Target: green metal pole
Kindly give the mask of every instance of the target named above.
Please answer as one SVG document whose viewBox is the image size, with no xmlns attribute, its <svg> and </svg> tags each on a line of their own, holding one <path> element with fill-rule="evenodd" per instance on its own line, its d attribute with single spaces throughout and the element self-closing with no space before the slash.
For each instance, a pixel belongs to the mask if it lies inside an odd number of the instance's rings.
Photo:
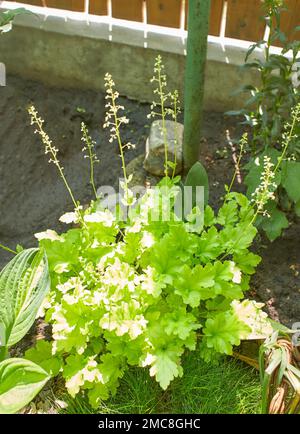
<svg viewBox="0 0 300 434">
<path fill-rule="evenodd" d="M 207 51 L 207 41 L 209 26 L 210 4 L 210 0 L 189 0 L 188 27 L 187 56 L 186 60 L 184 105 L 184 137 L 183 152 L 185 169 L 188 170 L 195 162 L 199 160 L 202 123 L 204 88 L 204 79 Z"/>
</svg>

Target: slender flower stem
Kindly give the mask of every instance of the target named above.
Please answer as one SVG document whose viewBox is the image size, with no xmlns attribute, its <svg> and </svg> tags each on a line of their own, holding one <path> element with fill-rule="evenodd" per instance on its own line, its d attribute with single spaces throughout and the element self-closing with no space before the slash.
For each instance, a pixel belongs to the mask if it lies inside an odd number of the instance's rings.
<svg viewBox="0 0 300 434">
<path fill-rule="evenodd" d="M 288 135 L 286 138 L 284 145 L 283 151 L 278 161 L 274 171 L 276 173 L 281 165 L 282 162 L 286 154 L 288 148 L 293 136 L 294 130 L 299 119 L 300 111 L 300 104 L 298 104 L 293 111 L 293 118 L 290 130 Z"/>
<path fill-rule="evenodd" d="M 235 166 L 235 171 L 233 176 L 229 187 L 227 193 L 228 194 L 231 192 L 232 188 L 238 173 L 240 169 L 240 163 L 244 152 L 244 148 L 247 143 L 247 134 L 248 133 L 244 134 L 240 142 L 240 151 L 238 159 Z"/>
<path fill-rule="evenodd" d="M 177 158 L 177 145 L 178 139 L 176 139 L 178 133 L 177 122 L 177 117 L 180 111 L 178 95 L 178 91 L 176 91 L 172 94 L 166 92 L 167 83 L 167 79 L 165 74 L 161 56 L 157 56 L 154 68 L 154 74 L 151 80 L 151 83 L 156 83 L 157 86 L 154 91 L 154 95 L 157 96 L 157 101 L 153 101 L 151 107 L 151 112 L 148 116 L 148 118 L 152 118 L 159 117 L 161 120 L 161 134 L 163 138 L 164 152 L 164 173 L 165 177 L 169 177 L 169 167 L 172 168 L 172 180 L 174 177 L 176 172 Z M 166 122 L 169 115 L 175 122 L 175 144 L 174 148 L 175 152 L 175 162 L 169 161 L 169 146 Z M 155 108 L 159 106 L 160 108 L 160 113 Z"/>
<path fill-rule="evenodd" d="M 165 175 L 167 178 L 168 174 L 168 147 L 166 129 L 166 123 L 165 100 L 164 96 L 162 80 L 161 71 L 161 67 L 159 67 L 158 70 L 158 76 L 159 90 L 161 109 L 162 123 L 163 139 L 164 143 L 165 159 Z"/>
<path fill-rule="evenodd" d="M 174 179 L 176 173 L 177 163 L 177 159 L 178 139 L 178 124 L 177 119 L 180 112 L 180 103 L 178 97 L 178 91 L 175 91 L 173 95 L 171 95 L 171 96 L 173 103 L 173 109 L 172 116 L 175 123 L 175 135 L 174 154 L 174 164 L 173 168 L 172 179 Z"/>
<path fill-rule="evenodd" d="M 119 120 L 117 114 L 117 110 L 116 103 L 114 95 L 112 95 L 112 103 L 116 128 L 116 134 L 120 152 L 120 156 L 122 164 L 122 168 L 125 181 L 127 187 L 127 173 L 126 166 L 125 162 L 124 151 L 120 134 L 120 125 Z"/>
<path fill-rule="evenodd" d="M 99 161 L 96 154 L 94 149 L 95 145 L 95 143 L 89 135 L 88 130 L 85 124 L 82 121 L 81 127 L 82 135 L 83 133 L 82 140 L 85 145 L 83 148 L 83 152 L 86 151 L 89 153 L 84 157 L 89 159 L 90 167 L 90 183 L 91 185 L 96 199 L 98 198 L 97 193 L 96 187 L 95 186 L 94 171 L 94 167 L 95 163 L 99 163 Z"/>
<path fill-rule="evenodd" d="M 125 194 L 124 198 L 128 206 L 132 205 L 134 201 L 133 194 L 128 187 L 132 176 L 127 174 L 124 151 L 125 148 L 129 149 L 135 147 L 130 143 L 123 144 L 122 142 L 120 129 L 122 125 L 125 125 L 129 123 L 129 121 L 126 116 L 119 114 L 125 110 L 123 106 L 118 104 L 118 100 L 119 94 L 115 89 L 115 84 L 113 80 L 111 75 L 107 73 L 105 76 L 105 81 L 106 95 L 105 99 L 108 100 L 106 107 L 107 109 L 105 119 L 104 128 L 110 128 L 110 137 L 109 142 L 112 143 L 115 141 L 118 143 L 119 151 L 119 155 L 121 159 L 122 169 L 123 170 L 124 182 L 121 184 Z"/>
<path fill-rule="evenodd" d="M 1 249 L 6 251 L 15 255 L 17 254 L 17 252 L 7 247 L 0 243 L 0 247 Z"/>
<path fill-rule="evenodd" d="M 73 203 L 75 210 L 78 214 L 80 220 L 83 225 L 85 225 L 83 218 L 79 209 L 79 202 L 76 201 L 72 191 L 70 187 L 64 174 L 64 169 L 61 165 L 57 157 L 58 150 L 52 143 L 47 133 L 44 131 L 43 126 L 44 120 L 38 116 L 38 113 L 34 106 L 28 108 L 28 112 L 31 117 L 31 125 L 35 125 L 37 127 L 35 133 L 39 135 L 45 147 L 45 153 L 50 155 L 49 163 L 53 163 L 56 166 Z"/>
<path fill-rule="evenodd" d="M 94 177 L 94 165 L 92 161 L 92 158 L 91 151 L 89 148 L 90 164 L 90 183 L 92 187 L 96 200 L 97 198 L 97 191 L 95 186 Z"/>
</svg>

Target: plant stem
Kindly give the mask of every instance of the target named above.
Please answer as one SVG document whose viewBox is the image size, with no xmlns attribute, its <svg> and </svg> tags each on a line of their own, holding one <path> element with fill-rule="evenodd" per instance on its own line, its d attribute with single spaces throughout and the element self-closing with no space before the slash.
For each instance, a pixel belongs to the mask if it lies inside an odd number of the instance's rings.
<svg viewBox="0 0 300 434">
<path fill-rule="evenodd" d="M 161 73 L 161 69 L 159 66 L 158 71 L 158 75 L 159 91 L 161 107 L 162 126 L 165 157 L 165 175 L 167 178 L 168 174 L 168 147 L 166 129 L 165 123 L 166 119 L 165 107 L 165 103 L 163 90 Z"/>
<path fill-rule="evenodd" d="M 93 152 L 94 142 L 93 142 L 91 137 L 89 136 L 87 128 L 83 122 L 82 125 L 83 141 L 85 142 L 85 146 L 84 150 L 88 149 L 88 158 L 90 162 L 90 183 L 91 185 L 96 199 L 98 198 L 97 193 L 96 186 L 95 188 L 94 173 L 94 163 L 99 161 L 96 159 L 96 155 Z"/>
<path fill-rule="evenodd" d="M 59 163 L 57 166 L 61 177 L 69 194 L 74 205 L 75 209 L 77 209 L 78 205 L 78 204 L 75 199 L 71 189 L 66 179 L 62 169 Z"/>
<path fill-rule="evenodd" d="M 174 164 L 172 176 L 172 179 L 174 179 L 176 171 L 177 163 L 177 155 L 178 137 L 178 133 L 177 114 L 177 99 L 175 96 L 174 101 L 174 114 L 175 130 L 175 134 L 174 153 Z"/>
<path fill-rule="evenodd" d="M 5 346 L 1 346 L 0 349 L 0 362 L 5 360 L 7 358 L 8 354 L 8 348 Z"/>
<path fill-rule="evenodd" d="M 123 173 L 125 181 L 126 189 L 128 188 L 127 185 L 127 174 L 125 160 L 123 147 L 121 138 L 120 133 L 119 127 L 120 127 L 118 118 L 117 114 L 117 110 L 113 90 L 112 91 L 112 99 L 111 97 L 112 102 L 114 117 L 116 130 L 116 134 L 119 147 Z"/>
<path fill-rule="evenodd" d="M 90 183 L 92 187 L 96 200 L 97 198 L 97 191 L 95 186 L 94 177 L 94 165 L 91 159 L 90 162 Z"/>
<path fill-rule="evenodd" d="M 7 247 L 0 243 L 0 248 L 6 251 L 15 255 L 17 254 L 17 252 Z"/>
<path fill-rule="evenodd" d="M 300 105 L 298 106 L 297 106 L 295 110 L 296 110 L 295 114 L 294 114 L 292 123 L 289 134 L 285 142 L 285 143 L 282 154 L 281 155 L 278 160 L 277 164 L 274 170 L 275 174 L 280 167 L 289 145 L 291 141 L 298 118 L 300 110 Z"/>
<path fill-rule="evenodd" d="M 235 165 L 235 171 L 231 181 L 230 185 L 228 189 L 227 195 L 231 192 L 232 188 L 238 173 L 240 167 L 240 163 L 243 155 L 244 149 L 244 143 L 246 143 L 246 136 L 244 135 L 240 143 L 240 151 L 238 159 Z"/>
<path fill-rule="evenodd" d="M 75 199 L 71 189 L 63 172 L 63 169 L 57 157 L 58 150 L 53 146 L 51 141 L 49 137 L 46 133 L 43 128 L 43 121 L 39 116 L 38 118 L 38 113 L 33 106 L 28 109 L 28 111 L 31 116 L 31 125 L 35 124 L 39 128 L 35 131 L 39 134 L 45 147 L 45 152 L 46 154 L 50 153 L 51 157 L 50 162 L 53 162 L 57 168 L 62 179 L 69 194 L 74 205 L 75 209 L 78 209 L 78 204 Z M 82 217 L 80 213 L 80 217 L 83 223 Z"/>
</svg>

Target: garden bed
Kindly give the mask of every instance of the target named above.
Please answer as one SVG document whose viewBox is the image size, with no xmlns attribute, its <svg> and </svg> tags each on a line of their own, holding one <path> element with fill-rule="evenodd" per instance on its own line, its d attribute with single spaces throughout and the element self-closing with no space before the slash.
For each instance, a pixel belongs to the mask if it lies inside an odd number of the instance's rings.
<svg viewBox="0 0 300 434">
<path fill-rule="evenodd" d="M 13 248 L 19 243 L 26 247 L 36 244 L 32 234 L 49 228 L 61 229 L 58 219 L 66 210 L 66 202 L 72 207 L 64 187 L 52 166 L 47 165 L 47 159 L 37 137 L 33 138 L 28 116 L 24 108 L 33 102 L 47 122 L 45 126 L 50 135 L 61 150 L 61 158 L 68 178 L 76 196 L 82 203 L 88 203 L 89 179 L 88 165 L 82 157 L 80 124 L 82 120 L 86 122 L 97 143 L 96 150 L 101 163 L 97 168 L 95 177 L 98 186 L 103 185 L 117 186 L 121 172 L 117 148 L 108 144 L 108 133 L 102 130 L 104 118 L 104 94 L 91 91 L 67 90 L 47 87 L 40 83 L 24 80 L 18 77 L 8 76 L 7 86 L 0 89 L 0 101 L 1 123 L 0 135 L 1 151 L 0 162 L 1 184 L 0 194 L 1 200 L 0 241 Z M 252 282 L 251 296 L 264 302 L 271 317 L 288 325 L 300 321 L 300 253 L 299 249 L 300 235 L 300 221 L 293 224 L 281 238 L 272 243 L 262 238 L 256 245 L 263 260 Z M 219 198 L 223 194 L 223 183 L 229 183 L 234 169 L 232 150 L 228 142 L 227 129 L 232 140 L 241 134 L 234 126 L 235 122 L 219 113 L 205 112 L 202 149 L 203 161 L 208 171 L 211 185 L 211 204 L 217 207 Z M 136 144 L 136 148 L 126 154 L 127 162 L 143 152 L 150 122 L 146 117 L 150 110 L 149 105 L 122 98 L 131 122 L 129 127 L 124 132 L 124 138 Z M 10 256 L 0 250 L 0 265 L 3 266 Z"/>
</svg>

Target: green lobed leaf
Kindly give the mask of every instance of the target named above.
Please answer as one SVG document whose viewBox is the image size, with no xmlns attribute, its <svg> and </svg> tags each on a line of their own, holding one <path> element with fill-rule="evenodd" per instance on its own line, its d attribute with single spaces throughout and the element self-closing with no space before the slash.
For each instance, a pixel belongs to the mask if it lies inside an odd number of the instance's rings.
<svg viewBox="0 0 300 434">
<path fill-rule="evenodd" d="M 52 345 L 49 341 L 41 340 L 37 342 L 36 347 L 28 349 L 25 353 L 25 359 L 36 363 L 52 376 L 57 376 L 61 368 L 62 361 L 59 357 L 55 357 L 52 353 Z"/>
<path fill-rule="evenodd" d="M 150 376 L 155 376 L 157 382 L 159 383 L 163 390 L 166 390 L 174 378 L 182 376 L 183 372 L 182 368 L 179 363 L 179 355 L 177 351 L 170 350 L 165 350 L 157 351 L 154 356 L 154 360 L 151 367 L 150 372 Z"/>
<path fill-rule="evenodd" d="M 207 319 L 204 330 L 204 336 L 205 336 L 208 348 L 212 348 L 219 353 L 231 355 L 233 345 L 239 345 L 241 340 L 246 337 L 251 330 L 245 323 L 241 322 L 233 312 L 227 311 L 218 314 L 211 318 Z"/>
</svg>

